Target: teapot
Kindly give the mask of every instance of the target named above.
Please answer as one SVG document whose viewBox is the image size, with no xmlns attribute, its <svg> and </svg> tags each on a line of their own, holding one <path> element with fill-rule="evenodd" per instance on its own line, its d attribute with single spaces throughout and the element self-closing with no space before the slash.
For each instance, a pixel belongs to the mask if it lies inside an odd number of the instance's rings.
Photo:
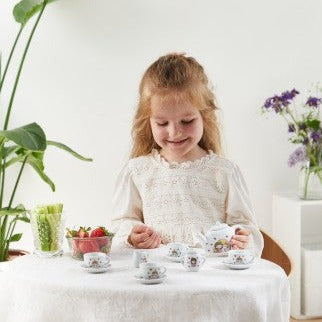
<svg viewBox="0 0 322 322">
<path fill-rule="evenodd" d="M 205 235 L 200 232 L 195 232 L 195 236 L 207 253 L 211 255 L 227 255 L 227 253 L 231 248 L 230 241 L 233 235 L 235 234 L 236 230 L 242 228 L 240 225 L 228 226 L 227 224 L 216 221 L 215 225 L 214 225 L 207 231 Z"/>
</svg>

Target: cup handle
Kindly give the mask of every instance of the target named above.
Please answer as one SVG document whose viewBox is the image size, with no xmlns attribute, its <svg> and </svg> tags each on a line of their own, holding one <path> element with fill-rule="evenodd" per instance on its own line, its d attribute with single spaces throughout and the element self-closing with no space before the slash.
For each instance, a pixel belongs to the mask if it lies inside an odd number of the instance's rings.
<svg viewBox="0 0 322 322">
<path fill-rule="evenodd" d="M 205 258 L 203 257 L 202 256 L 200 264 L 203 265 L 205 261 Z"/>
<path fill-rule="evenodd" d="M 166 270 L 166 267 L 162 266 L 161 268 L 160 266 L 160 275 L 161 275 L 165 274 Z"/>
</svg>

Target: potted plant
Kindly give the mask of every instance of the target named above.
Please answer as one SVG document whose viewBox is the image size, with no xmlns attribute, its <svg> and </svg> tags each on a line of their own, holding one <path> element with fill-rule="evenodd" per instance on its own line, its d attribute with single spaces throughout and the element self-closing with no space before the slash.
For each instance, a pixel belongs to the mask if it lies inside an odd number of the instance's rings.
<svg viewBox="0 0 322 322">
<path fill-rule="evenodd" d="M 26 210 L 24 206 L 14 201 L 15 194 L 21 179 L 22 173 L 26 165 L 31 166 L 45 183 L 47 183 L 54 192 L 55 186 L 52 180 L 48 177 L 44 171 L 44 155 L 48 146 L 53 146 L 64 150 L 70 153 L 75 157 L 84 161 L 92 161 L 92 159 L 84 157 L 74 151 L 64 144 L 58 142 L 47 140 L 44 131 L 38 124 L 34 123 L 27 124 L 13 129 L 9 129 L 9 123 L 14 100 L 23 65 L 32 39 L 36 29 L 46 7 L 52 0 L 22 0 L 14 6 L 13 15 L 16 21 L 20 24 L 20 28 L 14 42 L 2 72 L 1 55 L 0 58 L 0 97 L 3 93 L 2 90 L 11 61 L 11 59 L 24 28 L 33 16 L 37 16 L 22 54 L 18 69 L 11 92 L 9 103 L 6 110 L 1 107 L 0 112 L 4 118 L 3 128 L 0 132 L 0 262 L 7 260 L 9 251 L 10 244 L 21 239 L 22 234 L 15 231 L 17 221 L 29 222 L 29 218 Z M 18 163 L 21 163 L 12 191 L 7 191 L 6 180 L 6 169 L 11 166 Z M 4 204 L 4 193 L 10 196 L 8 203 Z"/>
</svg>

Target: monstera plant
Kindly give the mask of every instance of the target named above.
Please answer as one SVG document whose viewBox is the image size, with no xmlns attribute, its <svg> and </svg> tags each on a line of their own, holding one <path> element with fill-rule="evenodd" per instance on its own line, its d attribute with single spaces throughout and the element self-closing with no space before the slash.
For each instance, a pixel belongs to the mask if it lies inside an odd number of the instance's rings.
<svg viewBox="0 0 322 322">
<path fill-rule="evenodd" d="M 20 37 L 29 21 L 34 20 L 34 23 L 22 53 L 21 58 L 9 97 L 10 97 L 8 105 L 4 107 L 0 105 L 0 119 L 4 121 L 3 128 L 0 132 L 0 261 L 5 261 L 8 257 L 10 243 L 20 240 L 22 233 L 15 233 L 16 223 L 19 221 L 29 222 L 29 218 L 26 209 L 22 204 L 15 201 L 14 198 L 24 169 L 27 165 L 31 166 L 45 183 L 47 183 L 54 192 L 55 188 L 53 181 L 44 173 L 44 155 L 48 146 L 53 146 L 64 150 L 70 153 L 75 157 L 84 161 L 93 161 L 89 158 L 85 158 L 65 145 L 58 142 L 47 140 L 43 129 L 36 123 L 32 123 L 18 127 L 19 128 L 9 129 L 9 122 L 16 92 L 24 62 L 32 39 L 44 11 L 49 3 L 53 2 L 53 0 L 22 0 L 14 6 L 13 15 L 20 28 L 12 46 L 2 72 L 1 55 L 0 58 L 0 100 L 3 93 L 3 87 L 13 54 Z M 6 182 L 6 172 L 7 168 L 15 164 L 19 164 L 13 188 L 10 189 Z M 9 200 L 5 202 L 4 196 Z"/>
</svg>

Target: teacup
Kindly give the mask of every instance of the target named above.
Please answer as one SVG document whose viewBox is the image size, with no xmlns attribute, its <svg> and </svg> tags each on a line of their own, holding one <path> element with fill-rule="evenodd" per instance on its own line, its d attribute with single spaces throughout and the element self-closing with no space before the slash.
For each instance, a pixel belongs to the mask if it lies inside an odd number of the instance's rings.
<svg viewBox="0 0 322 322">
<path fill-rule="evenodd" d="M 85 253 L 84 256 L 84 264 L 89 267 L 100 267 L 107 266 L 109 263 L 110 265 L 110 258 L 107 254 L 100 252 L 94 252 L 90 253 Z"/>
<path fill-rule="evenodd" d="M 181 261 L 181 263 L 187 271 L 197 272 L 205 262 L 205 257 L 196 251 L 192 249 L 189 249 L 182 258 Z"/>
<path fill-rule="evenodd" d="M 230 250 L 228 253 L 228 262 L 232 264 L 247 264 L 253 261 L 254 259 L 254 255 L 248 250 L 240 249 L 236 249 L 238 250 Z"/>
<path fill-rule="evenodd" d="M 138 250 L 134 250 L 133 255 L 133 263 L 134 267 L 139 268 L 140 264 L 142 263 L 146 263 L 148 260 L 148 252 L 146 251 Z"/>
<path fill-rule="evenodd" d="M 167 246 L 167 255 L 171 257 L 175 257 L 179 258 L 183 256 L 188 249 L 188 247 L 186 244 L 182 243 L 169 243 Z"/>
<path fill-rule="evenodd" d="M 149 262 L 147 263 L 141 263 L 139 267 L 140 267 L 139 272 L 140 272 L 140 276 L 145 279 L 158 279 L 164 276 L 164 275 L 166 271 L 166 267 L 159 265 L 156 263 Z"/>
</svg>

